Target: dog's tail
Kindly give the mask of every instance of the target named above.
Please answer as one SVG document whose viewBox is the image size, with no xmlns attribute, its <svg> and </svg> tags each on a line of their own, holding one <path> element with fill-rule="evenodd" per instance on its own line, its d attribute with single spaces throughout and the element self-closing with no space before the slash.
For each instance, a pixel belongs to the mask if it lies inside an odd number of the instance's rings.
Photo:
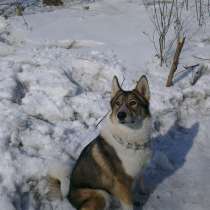
<svg viewBox="0 0 210 210">
<path fill-rule="evenodd" d="M 51 200 L 62 199 L 66 197 L 69 191 L 70 181 L 71 165 L 66 163 L 62 163 L 58 161 L 52 160 L 54 161 L 49 161 L 48 166 L 48 189 L 47 198 Z"/>
</svg>

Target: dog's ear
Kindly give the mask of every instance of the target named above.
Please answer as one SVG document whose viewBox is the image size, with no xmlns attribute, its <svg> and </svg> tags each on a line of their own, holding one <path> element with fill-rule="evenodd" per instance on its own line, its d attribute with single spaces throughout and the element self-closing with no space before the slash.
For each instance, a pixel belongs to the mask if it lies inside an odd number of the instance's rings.
<svg viewBox="0 0 210 210">
<path fill-rule="evenodd" d="M 119 84 L 117 76 L 114 76 L 112 81 L 112 85 L 111 98 L 113 98 L 120 89 L 121 91 L 121 88 Z"/>
<path fill-rule="evenodd" d="M 135 86 L 135 90 L 137 90 L 140 94 L 142 96 L 148 101 L 150 100 L 150 91 L 148 81 L 146 76 L 144 74 L 139 80 L 137 83 L 136 88 Z"/>
</svg>

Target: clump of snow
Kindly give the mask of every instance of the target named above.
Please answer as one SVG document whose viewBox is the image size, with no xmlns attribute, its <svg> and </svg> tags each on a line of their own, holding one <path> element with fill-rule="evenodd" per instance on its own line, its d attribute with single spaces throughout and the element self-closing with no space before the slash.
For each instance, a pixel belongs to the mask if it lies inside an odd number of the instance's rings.
<svg viewBox="0 0 210 210">
<path fill-rule="evenodd" d="M 8 24 L 4 17 L 0 16 L 0 33 L 4 32 Z"/>
</svg>

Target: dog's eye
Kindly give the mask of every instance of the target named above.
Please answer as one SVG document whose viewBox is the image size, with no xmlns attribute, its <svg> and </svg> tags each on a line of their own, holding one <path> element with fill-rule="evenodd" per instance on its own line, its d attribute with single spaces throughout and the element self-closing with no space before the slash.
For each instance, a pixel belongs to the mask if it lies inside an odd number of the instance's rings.
<svg viewBox="0 0 210 210">
<path fill-rule="evenodd" d="M 120 106 L 120 101 L 116 101 L 116 105 L 119 106 Z"/>
<path fill-rule="evenodd" d="M 136 101 L 132 101 L 130 102 L 129 103 L 130 106 L 134 106 L 138 103 Z"/>
</svg>

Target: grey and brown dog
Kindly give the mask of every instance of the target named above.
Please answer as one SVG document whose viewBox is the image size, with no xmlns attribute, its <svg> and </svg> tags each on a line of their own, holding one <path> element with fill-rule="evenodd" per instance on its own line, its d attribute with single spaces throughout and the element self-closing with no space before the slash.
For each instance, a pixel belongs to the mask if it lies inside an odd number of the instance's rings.
<svg viewBox="0 0 210 210">
<path fill-rule="evenodd" d="M 142 75 L 135 88 L 131 91 L 124 91 L 120 86 L 117 77 L 114 77 L 112 85 L 111 102 L 111 111 L 106 120 L 105 126 L 102 129 L 99 136 L 86 147 L 81 154 L 72 172 L 70 182 L 70 189 L 68 198 L 76 209 L 83 210 L 102 210 L 107 208 L 109 204 L 109 197 L 112 196 L 116 197 L 120 202 L 123 210 L 133 210 L 133 185 L 137 175 L 143 171 L 145 165 L 151 158 L 150 140 L 151 126 L 151 117 L 149 108 L 150 92 L 148 82 L 146 77 Z"/>
</svg>

